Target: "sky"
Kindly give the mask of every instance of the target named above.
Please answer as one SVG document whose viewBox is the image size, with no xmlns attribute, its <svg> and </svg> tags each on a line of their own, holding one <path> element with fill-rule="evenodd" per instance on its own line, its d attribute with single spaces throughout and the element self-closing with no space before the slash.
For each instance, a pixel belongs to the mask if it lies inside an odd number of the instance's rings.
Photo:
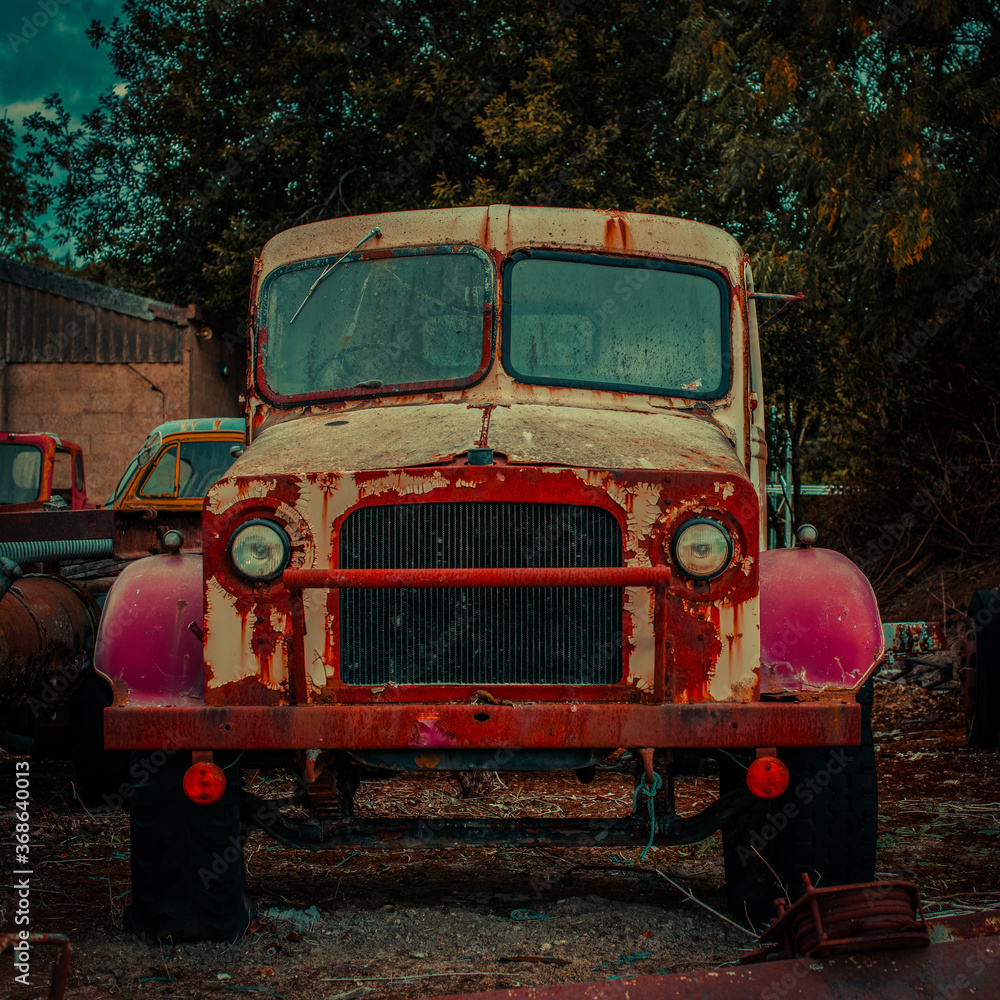
<svg viewBox="0 0 1000 1000">
<path fill-rule="evenodd" d="M 106 48 L 94 49 L 84 33 L 93 18 L 107 23 L 121 11 L 122 0 L 4 0 L 0 10 L 0 114 L 5 113 L 20 134 L 24 117 L 42 109 L 44 97 L 58 91 L 78 125 L 81 116 L 95 107 L 98 94 L 117 82 L 110 67 Z M 46 241 L 52 251 L 58 248 L 58 242 Z"/>
</svg>

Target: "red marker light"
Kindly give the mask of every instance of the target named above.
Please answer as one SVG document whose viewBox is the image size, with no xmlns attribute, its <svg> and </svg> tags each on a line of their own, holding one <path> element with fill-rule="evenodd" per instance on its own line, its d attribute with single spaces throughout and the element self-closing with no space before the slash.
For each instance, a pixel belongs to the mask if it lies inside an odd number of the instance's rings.
<svg viewBox="0 0 1000 1000">
<path fill-rule="evenodd" d="M 192 801 L 199 804 L 211 804 L 220 799 L 226 789 L 226 779 L 223 770 L 213 763 L 196 763 L 191 765 L 185 773 L 183 780 L 183 789 L 188 798 Z"/>
<path fill-rule="evenodd" d="M 747 786 L 756 797 L 763 799 L 774 799 L 781 795 L 789 785 L 789 773 L 787 768 L 781 760 L 773 756 L 762 756 L 756 758 L 749 766 L 746 777 Z"/>
</svg>

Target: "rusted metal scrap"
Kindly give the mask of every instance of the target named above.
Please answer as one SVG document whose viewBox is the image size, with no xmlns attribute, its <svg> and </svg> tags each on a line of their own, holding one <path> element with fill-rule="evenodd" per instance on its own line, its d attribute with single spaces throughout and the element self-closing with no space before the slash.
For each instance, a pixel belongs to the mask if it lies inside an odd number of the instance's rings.
<svg viewBox="0 0 1000 1000">
<path fill-rule="evenodd" d="M 813 887 L 808 875 L 802 874 L 804 894 L 791 906 L 784 900 L 776 901 L 778 916 L 760 938 L 761 948 L 743 957 L 741 963 L 810 957 L 822 957 L 888 948 L 925 947 L 929 944 L 929 933 L 916 886 L 910 882 L 895 881 L 875 882 L 819 889 Z"/>
<path fill-rule="evenodd" d="M 64 935 L 32 933 L 22 937 L 19 932 L 0 935 L 0 956 L 10 947 L 18 953 L 26 944 L 30 949 L 40 945 L 53 945 L 60 949 L 54 966 L 50 983 L 49 1000 L 63 1000 L 70 970 L 71 948 L 69 938 Z"/>
<path fill-rule="evenodd" d="M 25 576 L 13 584 L 0 600 L 0 722 L 4 721 L 14 707 L 48 678 L 58 674 L 78 656 L 88 656 L 94 645 L 100 612 L 95 600 L 81 587 L 62 576 Z"/>
<path fill-rule="evenodd" d="M 883 624 L 887 664 L 892 665 L 895 660 L 924 653 L 939 652 L 949 648 L 940 622 L 892 622 Z"/>
</svg>

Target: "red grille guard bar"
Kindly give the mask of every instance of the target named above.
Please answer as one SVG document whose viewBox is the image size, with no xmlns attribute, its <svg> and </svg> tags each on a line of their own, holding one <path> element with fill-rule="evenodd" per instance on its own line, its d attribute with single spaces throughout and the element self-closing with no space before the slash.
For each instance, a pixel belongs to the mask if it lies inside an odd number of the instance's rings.
<svg viewBox="0 0 1000 1000">
<path fill-rule="evenodd" d="M 671 571 L 667 566 L 629 567 L 570 567 L 377 569 L 284 570 L 282 581 L 289 590 L 324 588 L 447 588 L 474 587 L 497 588 L 538 587 L 668 587 L 671 581 Z"/>
</svg>

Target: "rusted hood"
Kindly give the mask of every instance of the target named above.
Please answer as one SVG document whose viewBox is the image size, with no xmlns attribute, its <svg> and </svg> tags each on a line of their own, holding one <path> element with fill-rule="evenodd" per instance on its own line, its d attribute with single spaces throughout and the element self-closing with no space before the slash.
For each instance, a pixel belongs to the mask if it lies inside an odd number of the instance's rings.
<svg viewBox="0 0 1000 1000">
<path fill-rule="evenodd" d="M 473 448 L 491 448 L 512 462 L 594 468 L 688 470 L 744 475 L 734 449 L 723 430 L 709 418 L 677 412 L 648 413 L 551 405 L 470 406 L 463 402 L 369 408 L 345 412 L 308 415 L 271 426 L 262 431 L 230 471 L 229 476 L 271 476 L 282 473 L 304 473 L 395 469 L 446 462 Z"/>
<path fill-rule="evenodd" d="M 733 446 L 720 427 L 708 418 L 672 411 L 652 413 L 546 405 L 517 405 L 494 408 L 489 421 L 487 446 L 507 456 L 511 462 L 594 468 L 683 470 L 742 474 Z"/>
</svg>

